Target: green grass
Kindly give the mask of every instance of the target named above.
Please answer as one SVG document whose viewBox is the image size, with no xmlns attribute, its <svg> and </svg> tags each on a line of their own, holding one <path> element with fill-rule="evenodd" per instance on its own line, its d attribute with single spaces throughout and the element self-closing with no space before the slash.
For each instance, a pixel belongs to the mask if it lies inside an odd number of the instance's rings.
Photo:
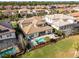
<svg viewBox="0 0 79 59">
<path fill-rule="evenodd" d="M 46 46 L 32 51 L 21 56 L 20 57 L 33 58 L 42 58 L 53 57 L 57 57 L 58 55 L 58 53 L 65 52 L 73 48 L 73 43 L 74 41 L 68 38 L 69 39 L 65 39 L 60 41 L 55 44 L 50 44 Z M 62 54 L 61 57 L 63 56 Z"/>
</svg>

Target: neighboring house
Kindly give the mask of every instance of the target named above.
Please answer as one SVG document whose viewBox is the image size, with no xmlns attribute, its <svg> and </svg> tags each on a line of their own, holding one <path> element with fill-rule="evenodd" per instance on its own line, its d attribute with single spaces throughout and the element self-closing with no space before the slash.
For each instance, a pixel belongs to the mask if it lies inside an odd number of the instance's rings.
<svg viewBox="0 0 79 59">
<path fill-rule="evenodd" d="M 79 11 L 79 7 L 73 7 L 72 10 Z"/>
<path fill-rule="evenodd" d="M 59 5 L 58 4 L 56 8 L 65 8 L 65 5 L 63 4 Z"/>
<path fill-rule="evenodd" d="M 3 6 L 1 4 L 0 9 L 3 9 Z"/>
<path fill-rule="evenodd" d="M 43 9 L 31 9 L 33 10 L 29 9 L 21 9 L 17 11 L 21 14 L 19 15 L 25 15 L 29 14 L 34 15 L 35 14 L 36 15 L 41 13 L 44 14 L 49 14 L 51 12 L 49 10 Z"/>
<path fill-rule="evenodd" d="M 2 25 L 0 25 L 0 57 L 2 57 L 8 54 L 12 55 L 18 52 L 17 49 L 18 48 L 16 44 L 17 44 L 17 40 L 15 34 L 15 30 L 8 28 Z"/>
<path fill-rule="evenodd" d="M 20 9 L 20 6 L 16 5 L 17 6 L 13 6 L 13 9 Z"/>
<path fill-rule="evenodd" d="M 17 11 L 18 10 L 3 10 L 2 12 L 4 16 L 9 16 L 16 15 Z"/>
<path fill-rule="evenodd" d="M 43 5 L 38 5 L 34 7 L 36 8 L 34 9 L 45 9 L 47 7 Z"/>
<path fill-rule="evenodd" d="M 55 5 L 51 5 L 51 7 L 50 5 L 48 9 L 54 9 L 58 7 Z"/>
<path fill-rule="evenodd" d="M 57 30 L 59 30 L 63 32 L 65 32 L 63 33 L 67 36 L 71 34 L 73 34 L 74 30 L 75 29 L 77 29 L 73 27 L 79 27 L 79 23 L 75 20 L 77 19 L 73 17 L 73 16 L 61 14 L 55 14 L 53 15 L 46 15 L 45 18 L 47 23 Z"/>
<path fill-rule="evenodd" d="M 79 20 L 79 12 L 73 12 L 75 13 L 70 13 L 71 16 L 75 17 L 78 22 Z"/>
<path fill-rule="evenodd" d="M 21 16 L 26 16 L 27 14 L 28 9 L 19 9 L 18 12 Z"/>
<path fill-rule="evenodd" d="M 45 9 L 33 9 L 38 13 L 44 13 L 45 11 Z"/>
<path fill-rule="evenodd" d="M 34 9 L 35 6 L 33 6 L 27 5 L 27 9 Z"/>
<path fill-rule="evenodd" d="M 3 8 L 8 9 L 12 9 L 12 5 L 6 5 L 8 6 L 4 6 Z"/>
<path fill-rule="evenodd" d="M 19 8 L 24 9 L 28 8 L 26 7 L 28 6 L 22 6 Z"/>
<path fill-rule="evenodd" d="M 23 17 L 26 17 L 28 14 L 33 15 L 33 12 L 29 9 L 20 9 L 19 11 L 18 9 L 18 13 Z"/>
<path fill-rule="evenodd" d="M 16 49 L 19 47 L 17 45 L 18 40 L 16 38 L 15 31 L 12 27 L 12 25 L 11 25 L 9 20 L 5 20 L 7 21 L 0 22 L 0 57 L 7 55 L 7 54 L 11 54 L 12 55 L 18 52 L 20 51 Z"/>
<path fill-rule="evenodd" d="M 10 19 L 6 19 L 5 21 L 0 22 L 0 25 L 4 26 L 8 28 L 13 29 L 13 28 L 10 22 Z"/>
<path fill-rule="evenodd" d="M 37 15 L 38 14 L 50 14 L 50 11 L 46 9 L 33 9 L 32 12 Z"/>
</svg>

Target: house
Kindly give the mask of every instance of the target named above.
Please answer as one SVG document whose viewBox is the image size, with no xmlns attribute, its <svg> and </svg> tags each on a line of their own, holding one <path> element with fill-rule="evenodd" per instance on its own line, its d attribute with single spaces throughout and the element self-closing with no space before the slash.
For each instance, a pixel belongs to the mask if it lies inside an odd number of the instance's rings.
<svg viewBox="0 0 79 59">
<path fill-rule="evenodd" d="M 29 9 L 19 9 L 18 12 L 22 17 L 23 15 L 23 17 L 28 15 L 29 14 L 33 15 L 33 12 Z"/>
<path fill-rule="evenodd" d="M 36 14 L 41 14 L 39 13 L 46 14 L 44 13 L 49 14 L 50 12 L 50 11 L 46 9 L 33 9 L 32 12 Z"/>
<path fill-rule="evenodd" d="M 3 8 L 8 9 L 12 9 L 12 5 L 6 5 L 8 6 L 4 6 Z"/>
<path fill-rule="evenodd" d="M 79 11 L 79 7 L 73 7 L 72 10 Z"/>
<path fill-rule="evenodd" d="M 16 15 L 17 11 L 18 10 L 2 10 L 2 14 L 5 16 L 9 16 Z"/>
<path fill-rule="evenodd" d="M 19 13 L 26 12 L 30 9 L 24 9 L 26 8 L 22 9 L 19 9 L 18 11 Z"/>
<path fill-rule="evenodd" d="M 63 4 L 59 5 L 57 5 L 56 8 L 65 8 L 65 5 Z"/>
<path fill-rule="evenodd" d="M 16 44 L 17 44 L 17 40 L 15 34 L 15 30 L 8 28 L 2 25 L 0 25 L 0 57 L 2 57 L 6 55 L 10 55 L 8 54 L 12 55 L 17 53 L 18 52 L 20 51 L 16 49 L 18 49 L 18 48 Z"/>
<path fill-rule="evenodd" d="M 10 29 L 14 29 L 13 28 L 11 24 L 9 19 L 5 19 L 7 20 L 0 22 L 0 25 L 4 26 Z"/>
<path fill-rule="evenodd" d="M 61 31 L 67 36 L 71 34 L 73 34 L 74 30 L 75 29 L 77 28 L 73 28 L 77 26 L 78 28 L 79 24 L 76 20 L 77 19 L 73 17 L 73 16 L 61 14 L 55 14 L 53 15 L 46 15 L 45 18 L 46 22 L 50 25 L 57 30 Z"/>
<path fill-rule="evenodd" d="M 43 38 L 43 35 L 45 37 L 46 36 L 53 33 L 52 27 L 51 27 L 47 24 L 43 18 L 44 17 L 38 16 L 34 16 L 34 17 L 23 19 L 25 20 L 20 20 L 19 23 L 19 25 L 23 32 L 27 40 L 31 42 L 31 41 L 35 41 L 36 39 L 40 37 Z"/>
<path fill-rule="evenodd" d="M 24 9 L 28 8 L 26 7 L 28 6 L 22 6 L 19 8 Z"/>
<path fill-rule="evenodd" d="M 79 12 L 73 12 L 75 13 L 70 13 L 71 16 L 75 17 L 78 22 L 79 20 Z"/>
<path fill-rule="evenodd" d="M 34 9 L 36 7 L 34 6 L 27 5 L 27 9 Z"/>
<path fill-rule="evenodd" d="M 44 5 L 39 5 L 35 6 L 35 9 L 46 9 L 46 6 Z"/>
<path fill-rule="evenodd" d="M 16 5 L 17 6 L 13 6 L 13 9 L 20 9 L 20 6 Z"/>
<path fill-rule="evenodd" d="M 36 16 L 29 18 L 23 21 L 22 19 L 21 22 L 19 24 L 22 30 L 26 36 L 30 37 L 30 39 L 32 39 L 36 37 L 38 37 L 42 35 L 45 35 L 46 32 L 52 33 L 52 27 L 48 26 L 46 22 L 40 17 L 39 16 Z M 31 35 L 32 35 L 32 36 L 31 37 Z"/>
<path fill-rule="evenodd" d="M 1 4 L 0 9 L 3 9 L 3 6 Z"/>
</svg>

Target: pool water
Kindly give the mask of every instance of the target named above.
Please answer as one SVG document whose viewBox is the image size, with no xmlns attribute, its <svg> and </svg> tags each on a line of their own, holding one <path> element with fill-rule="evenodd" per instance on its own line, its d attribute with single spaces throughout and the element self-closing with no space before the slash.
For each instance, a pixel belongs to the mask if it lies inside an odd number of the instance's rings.
<svg viewBox="0 0 79 59">
<path fill-rule="evenodd" d="M 43 38 L 38 38 L 37 37 L 36 42 L 39 43 L 45 42 L 45 39 Z"/>
<path fill-rule="evenodd" d="M 16 51 L 16 49 L 14 48 L 10 48 L 10 49 L 0 52 L 0 57 L 2 57 L 9 54 L 11 55 L 15 53 Z"/>
<path fill-rule="evenodd" d="M 42 43 L 46 42 L 44 38 L 39 37 L 39 38 L 34 39 L 36 40 L 31 40 L 32 45 L 35 46 L 39 44 L 40 43 Z"/>
</svg>

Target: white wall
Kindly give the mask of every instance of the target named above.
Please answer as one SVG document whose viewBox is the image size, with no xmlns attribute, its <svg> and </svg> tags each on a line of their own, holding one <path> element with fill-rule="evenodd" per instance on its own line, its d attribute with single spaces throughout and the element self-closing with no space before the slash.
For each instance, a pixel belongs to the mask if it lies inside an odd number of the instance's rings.
<svg viewBox="0 0 79 59">
<path fill-rule="evenodd" d="M 3 40 L 12 38 L 16 38 L 15 33 L 8 33 L 0 35 L 0 40 Z M 1 36 L 2 36 L 2 37 L 1 38 Z"/>
</svg>

